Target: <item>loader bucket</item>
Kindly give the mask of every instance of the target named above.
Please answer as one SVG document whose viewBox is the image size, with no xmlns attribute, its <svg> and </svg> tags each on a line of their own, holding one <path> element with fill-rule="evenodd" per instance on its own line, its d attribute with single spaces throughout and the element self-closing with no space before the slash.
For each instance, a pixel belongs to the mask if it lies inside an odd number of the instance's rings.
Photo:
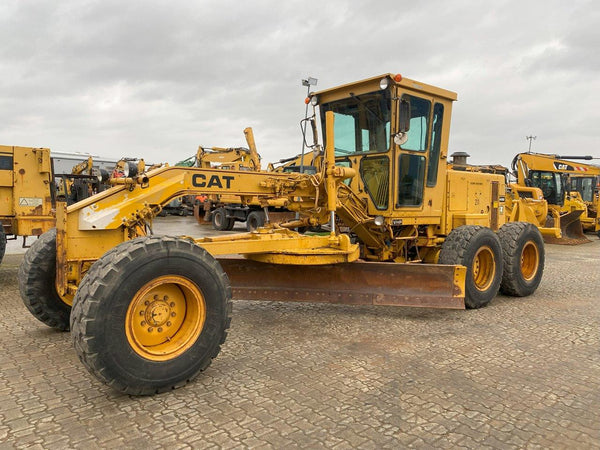
<svg viewBox="0 0 600 450">
<path fill-rule="evenodd" d="M 584 234 L 580 217 L 583 212 L 582 210 L 577 210 L 564 214 L 560 216 L 560 227 L 562 235 L 561 239 L 553 236 L 544 236 L 544 241 L 551 244 L 570 245 L 577 245 L 591 242 Z M 547 218 L 546 226 L 552 226 L 553 221 L 551 217 Z"/>
<path fill-rule="evenodd" d="M 234 299 L 309 302 L 319 302 L 360 305 L 383 305 L 464 309 L 464 285 L 466 270 L 463 266 L 366 262 L 357 262 L 326 265 L 288 265 L 264 263 L 240 258 L 220 258 L 219 262 L 229 277 L 232 286 Z"/>
</svg>

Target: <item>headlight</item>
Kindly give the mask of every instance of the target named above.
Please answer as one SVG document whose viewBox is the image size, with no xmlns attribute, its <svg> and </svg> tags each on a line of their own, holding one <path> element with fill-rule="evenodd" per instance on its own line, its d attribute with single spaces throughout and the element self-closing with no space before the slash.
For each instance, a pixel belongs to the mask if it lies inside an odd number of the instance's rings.
<svg viewBox="0 0 600 450">
<path fill-rule="evenodd" d="M 384 223 L 384 217 L 380 215 L 379 215 L 374 218 L 374 224 L 377 226 L 382 226 Z"/>
<path fill-rule="evenodd" d="M 380 89 L 383 90 L 387 89 L 389 85 L 389 79 L 386 77 L 380 81 Z"/>
<path fill-rule="evenodd" d="M 126 161 L 124 166 L 123 171 L 125 177 L 134 177 L 137 175 L 138 171 L 137 165 L 133 162 L 129 161 Z"/>
<path fill-rule="evenodd" d="M 310 100 L 311 105 L 313 106 L 317 106 L 318 104 L 318 100 L 319 100 L 317 95 L 313 95 Z"/>
</svg>

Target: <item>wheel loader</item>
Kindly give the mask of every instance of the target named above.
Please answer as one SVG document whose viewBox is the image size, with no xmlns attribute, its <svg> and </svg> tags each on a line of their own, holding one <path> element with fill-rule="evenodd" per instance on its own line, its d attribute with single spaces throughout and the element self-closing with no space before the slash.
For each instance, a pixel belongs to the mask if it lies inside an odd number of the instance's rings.
<svg viewBox="0 0 600 450">
<path fill-rule="evenodd" d="M 536 290 L 542 278 L 545 254 L 541 234 L 533 224 L 521 222 L 505 223 L 505 183 L 503 175 L 450 170 L 446 164 L 452 104 L 458 97 L 453 92 L 390 73 L 311 94 L 313 136 L 319 120 L 323 138 L 312 143 L 316 173 L 226 170 L 204 167 L 165 167 L 119 180 L 119 185 L 74 205 L 57 207 L 57 228 L 43 235 L 28 251 L 19 270 L 19 286 L 24 303 L 37 319 L 59 330 L 70 329 L 78 357 L 92 374 L 118 391 L 136 395 L 148 395 L 182 386 L 202 372 L 219 353 L 231 321 L 231 299 L 244 299 L 447 308 L 478 308 L 487 305 L 499 291 L 512 296 L 528 296 Z M 251 233 L 201 238 L 152 235 L 152 220 L 162 206 L 175 197 L 200 193 L 238 195 L 244 198 L 257 197 L 267 212 L 266 225 Z M 268 207 L 281 206 L 298 213 L 299 218 L 282 224 L 269 223 Z M 291 229 L 321 225 L 327 228 L 326 234 L 299 234 Z"/>
<path fill-rule="evenodd" d="M 600 220 L 597 216 L 597 197 L 594 192 L 594 187 L 597 183 L 596 178 L 600 173 L 600 167 L 588 164 L 572 162 L 567 159 L 580 159 L 591 160 L 592 156 L 565 156 L 535 153 L 519 153 L 514 157 L 511 166 L 519 187 L 535 187 L 541 189 L 544 199 L 549 203 L 549 214 L 560 215 L 560 225 L 562 233 L 567 239 L 546 239 L 547 242 L 556 243 L 576 244 L 590 242 L 583 233 L 584 230 L 594 232 L 600 232 Z M 585 195 L 586 201 L 582 200 Z"/>
</svg>

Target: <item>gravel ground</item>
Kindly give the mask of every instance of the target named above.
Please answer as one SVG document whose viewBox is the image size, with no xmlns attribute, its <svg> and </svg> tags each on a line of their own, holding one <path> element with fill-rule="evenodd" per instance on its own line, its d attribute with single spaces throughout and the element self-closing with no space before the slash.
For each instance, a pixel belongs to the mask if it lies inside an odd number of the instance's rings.
<svg viewBox="0 0 600 450">
<path fill-rule="evenodd" d="M 532 447 L 561 448 L 600 448 L 600 240 L 592 236 L 593 242 L 576 247 L 548 246 L 544 280 L 535 295 L 522 299 L 498 296 L 488 308 L 471 311 L 234 301 L 232 328 L 222 351 L 207 371 L 187 387 L 161 395 L 139 398 L 120 395 L 91 377 L 75 355 L 68 333 L 55 332 L 33 318 L 21 303 L 15 276 L 23 254 L 13 241 L 0 270 L 0 448 L 220 448 L 245 447 L 376 448 L 421 447 L 515 448 Z M 193 223 L 193 218 L 169 217 L 158 221 L 155 231 L 167 234 L 205 235 L 210 228 Z"/>
</svg>

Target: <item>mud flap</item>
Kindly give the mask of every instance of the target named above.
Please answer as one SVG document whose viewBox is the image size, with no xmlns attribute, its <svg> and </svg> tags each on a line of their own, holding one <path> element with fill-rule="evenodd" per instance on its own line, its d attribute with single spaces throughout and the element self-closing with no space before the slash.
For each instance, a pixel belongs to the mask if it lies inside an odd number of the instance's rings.
<svg viewBox="0 0 600 450">
<path fill-rule="evenodd" d="M 220 258 L 219 262 L 229 277 L 232 286 L 234 299 L 253 300 L 316 302 L 362 305 L 382 305 L 464 309 L 464 288 L 466 268 L 462 266 L 421 264 L 410 264 L 367 262 L 357 262 L 326 265 L 287 265 L 263 263 L 240 258 Z"/>
<path fill-rule="evenodd" d="M 562 237 L 558 238 L 551 236 L 544 236 L 544 241 L 549 244 L 572 245 L 577 245 L 591 242 L 584 234 L 580 217 L 583 212 L 582 210 L 576 210 L 569 213 L 564 214 L 560 216 L 560 226 Z M 546 226 L 552 226 L 553 221 L 551 217 L 548 217 Z"/>
</svg>

